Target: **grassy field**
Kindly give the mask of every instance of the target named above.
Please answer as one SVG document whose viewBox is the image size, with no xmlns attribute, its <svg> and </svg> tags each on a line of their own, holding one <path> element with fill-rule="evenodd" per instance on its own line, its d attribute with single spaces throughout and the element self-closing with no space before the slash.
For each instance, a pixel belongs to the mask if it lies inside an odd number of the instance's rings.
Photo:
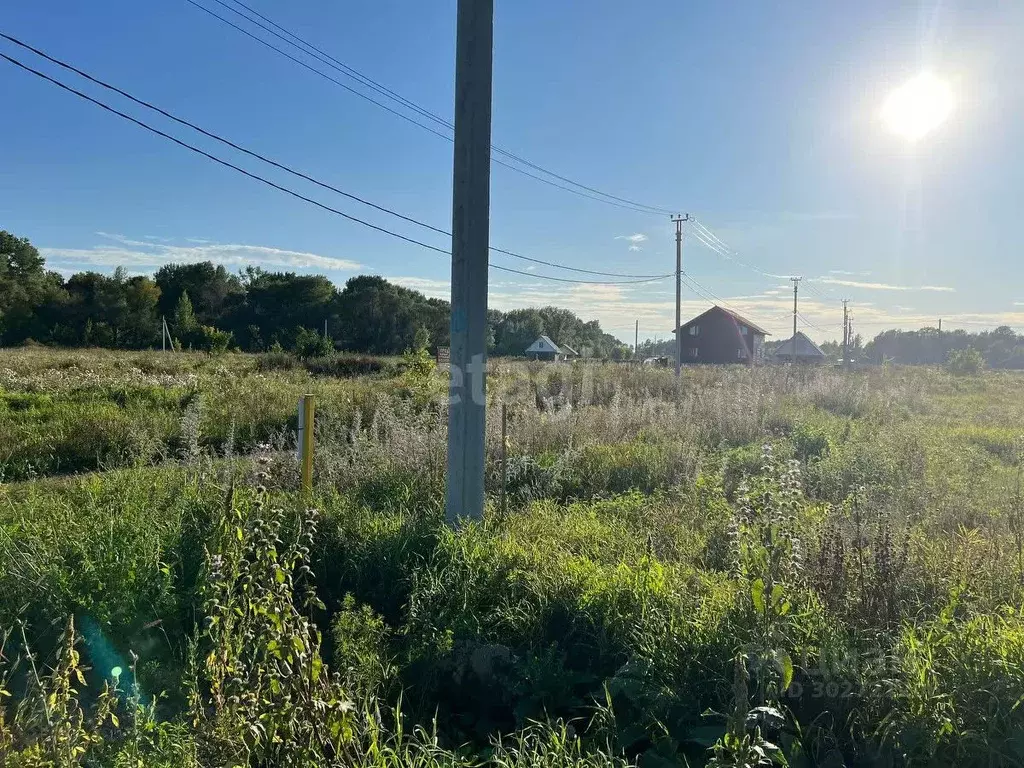
<svg viewBox="0 0 1024 768">
<path fill-rule="evenodd" d="M 25 349 L 0 351 L 0 745 L 3 766 L 441 765 L 494 766 L 1024 765 L 1024 376 L 995 372 L 959 377 L 931 368 L 885 368 L 857 371 L 724 368 L 687 370 L 678 392 L 671 371 L 617 366 L 495 364 L 487 397 L 509 410 L 507 509 L 500 508 L 501 409 L 488 409 L 488 505 L 484 521 L 452 529 L 444 523 L 445 381 L 415 360 L 294 362 L 283 358 Z M 317 396 L 315 489 L 300 499 L 294 449 L 296 399 L 307 391 Z"/>
</svg>

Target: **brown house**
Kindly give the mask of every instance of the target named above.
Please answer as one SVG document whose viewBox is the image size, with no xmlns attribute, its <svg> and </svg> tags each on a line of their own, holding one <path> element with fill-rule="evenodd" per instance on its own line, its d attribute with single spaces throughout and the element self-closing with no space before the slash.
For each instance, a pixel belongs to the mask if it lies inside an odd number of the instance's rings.
<svg viewBox="0 0 1024 768">
<path fill-rule="evenodd" d="M 764 356 L 764 339 L 768 332 L 738 314 L 716 305 L 682 326 L 682 364 L 753 364 L 761 362 Z"/>
</svg>

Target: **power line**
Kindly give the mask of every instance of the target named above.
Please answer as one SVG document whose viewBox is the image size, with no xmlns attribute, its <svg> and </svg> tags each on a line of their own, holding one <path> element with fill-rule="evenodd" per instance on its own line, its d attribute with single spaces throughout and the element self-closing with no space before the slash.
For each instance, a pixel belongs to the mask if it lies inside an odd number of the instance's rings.
<svg viewBox="0 0 1024 768">
<path fill-rule="evenodd" d="M 454 130 L 454 123 L 420 106 L 342 62 L 322 49 L 310 43 L 239 0 L 235 0 L 235 4 L 254 16 L 269 24 L 295 41 L 289 44 L 303 47 L 311 54 L 323 61 L 325 59 L 354 79 L 383 95 L 392 99 L 451 130 Z M 215 0 L 219 5 L 257 25 L 283 40 L 278 34 L 219 0 Z"/>
<path fill-rule="evenodd" d="M 827 296 L 816 288 L 814 287 L 812 279 L 808 279 L 805 283 L 805 287 L 820 298 L 826 301 L 832 301 L 833 299 Z"/>
<path fill-rule="evenodd" d="M 406 98 L 348 65 L 238 0 L 232 1 L 257 19 L 253 18 L 220 0 L 213 0 L 219 5 L 280 40 L 391 100 L 450 131 L 454 129 L 453 123 Z M 552 171 L 498 146 L 491 145 L 492 151 L 513 161 L 571 185 L 567 187 L 492 157 L 493 162 L 546 184 L 594 200 L 636 212 L 666 216 L 672 213 L 669 209 L 649 205 L 599 190 Z M 270 49 L 383 109 L 451 142 L 451 137 L 432 128 L 338 81 L 222 16 L 194 0 L 185 1 Z"/>
<path fill-rule="evenodd" d="M 739 315 L 739 311 L 732 307 L 709 289 L 688 275 L 684 273 L 681 278 L 692 290 L 706 300 L 723 307 Z"/>
<path fill-rule="evenodd" d="M 97 78 L 20 40 L 0 31 L 0 37 L 33 53 L 102 87 L 212 139 L 281 170 L 372 208 L 439 234 L 451 237 L 450 232 L 397 212 L 384 206 L 379 205 L 301 172 L 249 149 L 173 114 L 147 101 L 140 99 L 121 89 Z M 491 251 L 526 261 L 574 272 L 604 276 L 637 279 L 662 279 L 671 275 L 649 275 L 629 274 L 583 269 L 525 256 L 512 251 L 490 246 Z"/>
<path fill-rule="evenodd" d="M 239 0 L 232 0 L 233 3 L 284 33 L 295 41 L 292 45 L 305 47 L 309 53 L 320 60 L 342 71 L 368 87 L 387 97 L 395 100 L 403 105 L 449 129 L 454 130 L 454 123 L 404 97 L 377 81 L 347 65 L 325 51 L 283 27 Z M 498 146 L 491 144 L 491 150 L 519 163 L 579 188 L 606 198 L 659 215 L 670 215 L 673 211 L 662 207 L 654 206 L 611 194 L 559 174 Z M 281 39 L 285 39 L 259 22 L 226 5 L 222 0 L 213 1 L 232 11 Z"/>
<path fill-rule="evenodd" d="M 836 326 L 830 326 L 827 328 L 822 327 L 811 322 L 805 316 L 798 312 L 798 317 L 807 325 L 818 330 L 826 333 L 830 333 L 836 330 Z"/>
<path fill-rule="evenodd" d="M 788 279 L 789 276 L 769 272 L 742 260 L 735 251 L 698 220 L 693 220 L 691 229 L 691 233 L 707 247 L 724 258 L 759 274 L 774 279 Z"/>
<path fill-rule="evenodd" d="M 691 232 L 709 248 L 725 258 L 764 276 L 778 279 L 782 279 L 782 275 L 774 274 L 742 261 L 735 256 L 735 252 L 716 235 L 700 222 L 695 220 L 694 227 Z M 803 281 L 805 287 L 822 300 L 827 301 L 831 300 L 808 281 Z M 823 332 L 832 332 L 812 323 L 798 313 L 798 315 L 806 324 Z"/>
<path fill-rule="evenodd" d="M 203 150 L 123 112 L 64 83 L 4 53 L 0 53 L 0 57 L 20 68 L 119 117 L 212 161 L 300 200 L 374 230 L 401 240 L 447 256 L 451 255 L 450 251 L 401 234 L 359 218 L 302 194 L 243 168 Z M 493 269 L 534 278 L 566 283 L 616 285 L 654 282 L 663 278 L 609 282 L 580 280 L 538 274 L 492 264 Z"/>
</svg>

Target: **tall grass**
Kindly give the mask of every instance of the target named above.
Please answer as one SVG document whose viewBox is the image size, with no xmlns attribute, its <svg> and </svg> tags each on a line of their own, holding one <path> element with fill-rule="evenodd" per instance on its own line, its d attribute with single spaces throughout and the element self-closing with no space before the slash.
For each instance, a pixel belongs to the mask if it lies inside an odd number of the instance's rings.
<svg viewBox="0 0 1024 768">
<path fill-rule="evenodd" d="M 418 370 L 343 380 L 299 370 L 258 371 L 252 358 L 184 356 L 86 357 L 34 352 L 1 360 L 7 425 L 18 425 L 19 464 L 7 459 L 8 484 L 0 486 L 0 627 L 10 628 L 4 656 L 22 660 L 6 678 L 12 700 L 0 722 L 0 750 L 8 764 L 36 764 L 60 744 L 85 746 L 77 764 L 121 764 L 135 754 L 154 764 L 345 764 L 492 765 L 750 764 L 773 743 L 793 765 L 1020 765 L 1024 677 L 1018 432 L 1024 431 L 1024 379 L 1000 374 L 954 378 L 941 371 L 885 369 L 861 372 L 718 369 L 688 371 L 679 389 L 669 372 L 612 366 L 495 366 L 488 397 L 508 409 L 508 512 L 499 511 L 501 424 L 490 417 L 487 438 L 488 507 L 483 520 L 453 530 L 443 522 L 445 428 L 444 379 Z M 318 395 L 315 488 L 309 499 L 298 495 L 292 417 L 301 391 Z M 86 436 L 127 434 L 152 450 L 88 461 L 48 435 L 54 424 L 80 426 Z M 73 727 L 57 733 L 39 702 L 58 688 Z M 102 403 L 98 425 L 87 427 L 82 404 Z M 123 670 L 119 691 L 104 693 L 113 665 Z M 244 729 L 273 722 L 280 740 Z M 105 472 L 67 477 L 61 473 L 98 467 Z M 39 679 L 25 665 L 32 650 Z"/>
</svg>

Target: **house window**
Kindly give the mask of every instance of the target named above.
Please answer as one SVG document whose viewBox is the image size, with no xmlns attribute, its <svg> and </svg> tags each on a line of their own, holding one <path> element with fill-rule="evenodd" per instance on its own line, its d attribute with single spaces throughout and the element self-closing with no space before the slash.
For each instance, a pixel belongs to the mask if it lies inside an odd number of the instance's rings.
<svg viewBox="0 0 1024 768">
<path fill-rule="evenodd" d="M 698 349 L 696 348 L 689 348 L 689 354 L 691 358 L 697 358 L 698 356 Z"/>
<path fill-rule="evenodd" d="M 745 350 L 743 348 L 739 348 L 737 351 L 737 359 L 743 359 Z"/>
<path fill-rule="evenodd" d="M 746 336 L 749 334 L 749 329 L 746 325 L 741 325 L 740 328 L 741 335 Z"/>
<path fill-rule="evenodd" d="M 699 325 L 694 325 L 689 327 L 689 335 L 694 336 L 698 336 L 700 329 Z"/>
</svg>

